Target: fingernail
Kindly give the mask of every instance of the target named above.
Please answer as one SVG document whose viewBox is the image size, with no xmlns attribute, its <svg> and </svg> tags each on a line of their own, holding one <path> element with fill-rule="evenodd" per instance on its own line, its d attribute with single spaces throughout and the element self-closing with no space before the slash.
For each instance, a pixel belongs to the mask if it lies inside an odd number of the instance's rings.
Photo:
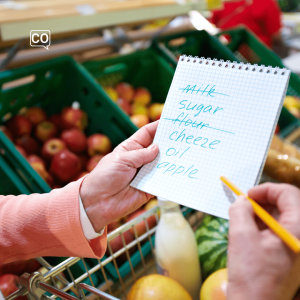
<svg viewBox="0 0 300 300">
<path fill-rule="evenodd" d="M 149 150 L 153 150 L 156 146 L 156 144 L 152 143 L 154 144 L 151 144 L 148 148 Z"/>
</svg>

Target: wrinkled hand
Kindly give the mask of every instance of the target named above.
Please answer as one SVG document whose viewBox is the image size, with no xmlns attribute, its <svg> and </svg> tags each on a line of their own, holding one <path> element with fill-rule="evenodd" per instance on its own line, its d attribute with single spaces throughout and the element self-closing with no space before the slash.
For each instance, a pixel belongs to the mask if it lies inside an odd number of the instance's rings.
<svg viewBox="0 0 300 300">
<path fill-rule="evenodd" d="M 300 256 L 295 254 L 269 229 L 262 225 L 262 222 L 255 217 L 250 202 L 243 197 L 239 197 L 237 201 L 230 207 L 230 224 L 228 258 L 228 273 L 229 281 L 227 295 L 227 300 L 288 300 L 292 299 L 300 283 Z M 268 183 L 252 188 L 248 193 L 249 197 L 255 200 L 273 214 L 279 216 L 278 220 L 284 227 L 298 238 L 300 238 L 300 191 L 295 187 L 285 184 L 276 184 Z"/>
<path fill-rule="evenodd" d="M 152 143 L 158 125 L 158 121 L 147 125 L 138 130 L 135 134 L 115 148 L 113 152 L 107 155 L 100 161 L 96 167 L 84 180 L 81 187 L 80 194 L 84 207 L 95 231 L 98 232 L 108 224 L 134 211 L 154 196 L 138 190 L 129 185 L 136 173 L 138 168 L 154 160 L 159 152 L 157 145 Z"/>
</svg>

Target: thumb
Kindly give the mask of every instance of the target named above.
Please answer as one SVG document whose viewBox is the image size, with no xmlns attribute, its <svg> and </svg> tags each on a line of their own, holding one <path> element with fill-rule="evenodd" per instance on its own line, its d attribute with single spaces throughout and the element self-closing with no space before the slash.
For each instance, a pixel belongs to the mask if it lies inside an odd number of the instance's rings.
<svg viewBox="0 0 300 300">
<path fill-rule="evenodd" d="M 159 150 L 158 146 L 155 144 L 151 144 L 150 146 L 146 148 L 129 151 L 122 153 L 122 157 L 125 162 L 132 167 L 137 168 L 139 168 L 145 164 L 149 163 L 155 159 L 158 154 Z"/>
<path fill-rule="evenodd" d="M 254 212 L 251 203 L 244 196 L 240 196 L 231 206 L 229 210 L 230 220 L 230 236 L 233 239 L 238 239 L 241 243 L 244 239 L 244 241 L 249 240 L 249 238 L 254 238 L 259 236 L 259 230 L 255 221 L 254 216 Z"/>
</svg>

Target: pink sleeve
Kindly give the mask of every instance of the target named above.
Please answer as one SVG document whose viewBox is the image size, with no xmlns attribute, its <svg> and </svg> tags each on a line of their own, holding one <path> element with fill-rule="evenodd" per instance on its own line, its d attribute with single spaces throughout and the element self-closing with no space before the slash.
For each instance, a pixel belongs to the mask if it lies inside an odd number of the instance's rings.
<svg viewBox="0 0 300 300">
<path fill-rule="evenodd" d="M 71 256 L 99 258 L 103 256 L 106 249 L 106 232 L 98 238 L 94 239 L 89 242 L 85 237 L 81 228 L 79 210 L 79 191 L 83 178 L 67 185 L 63 188 L 54 190 L 47 194 L 38 194 L 14 196 L 0 196 L 0 263 L 8 263 L 15 260 L 22 260 L 42 256 L 59 256 L 64 257 Z"/>
</svg>

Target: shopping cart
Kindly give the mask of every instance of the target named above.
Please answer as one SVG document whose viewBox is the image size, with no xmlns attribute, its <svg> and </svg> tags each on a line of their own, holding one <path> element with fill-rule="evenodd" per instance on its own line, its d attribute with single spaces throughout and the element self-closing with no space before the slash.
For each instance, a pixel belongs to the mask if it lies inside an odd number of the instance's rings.
<svg viewBox="0 0 300 300">
<path fill-rule="evenodd" d="M 123 225 L 107 235 L 109 255 L 103 260 L 97 260 L 97 263 L 91 267 L 88 266 L 87 259 L 75 257 L 68 258 L 56 266 L 52 266 L 45 258 L 37 258 L 40 264 L 49 271 L 44 274 L 37 272 L 31 274 L 25 273 L 20 277 L 20 283 L 22 287 L 17 291 L 4 299 L 9 300 L 13 300 L 20 296 L 27 296 L 28 300 L 49 300 L 59 298 L 69 300 L 88 300 L 105 299 L 114 300 L 125 299 L 133 283 L 144 275 L 156 273 L 154 239 L 156 227 L 150 229 L 147 219 L 154 214 L 157 221 L 159 220 L 159 207 L 156 206 L 133 220 Z M 183 206 L 182 211 L 193 229 L 196 230 L 203 219 L 204 213 L 188 209 Z M 124 277 L 121 277 L 117 261 L 118 257 L 125 253 L 130 266 L 131 272 Z M 141 262 L 134 267 L 131 261 L 130 250 L 133 247 L 137 247 L 141 257 Z M 123 248 L 114 253 L 109 243 L 120 234 L 123 244 Z M 83 263 L 85 270 L 80 276 L 76 278 L 71 270 L 73 266 L 79 262 Z M 130 244 L 126 245 L 123 233 L 131 228 L 134 230 L 135 239 Z M 106 269 L 106 264 L 113 263 L 118 275 L 118 280 L 114 280 Z M 139 237 L 135 225 L 145 220 L 146 228 L 147 232 Z M 150 254 L 143 256 L 142 246 L 145 242 L 149 242 L 151 247 Z M 97 273 L 104 281 L 99 285 L 95 287 L 93 277 Z M 88 278 L 91 284 L 84 283 Z M 68 279 L 62 274 L 64 273 L 68 274 Z"/>
</svg>

